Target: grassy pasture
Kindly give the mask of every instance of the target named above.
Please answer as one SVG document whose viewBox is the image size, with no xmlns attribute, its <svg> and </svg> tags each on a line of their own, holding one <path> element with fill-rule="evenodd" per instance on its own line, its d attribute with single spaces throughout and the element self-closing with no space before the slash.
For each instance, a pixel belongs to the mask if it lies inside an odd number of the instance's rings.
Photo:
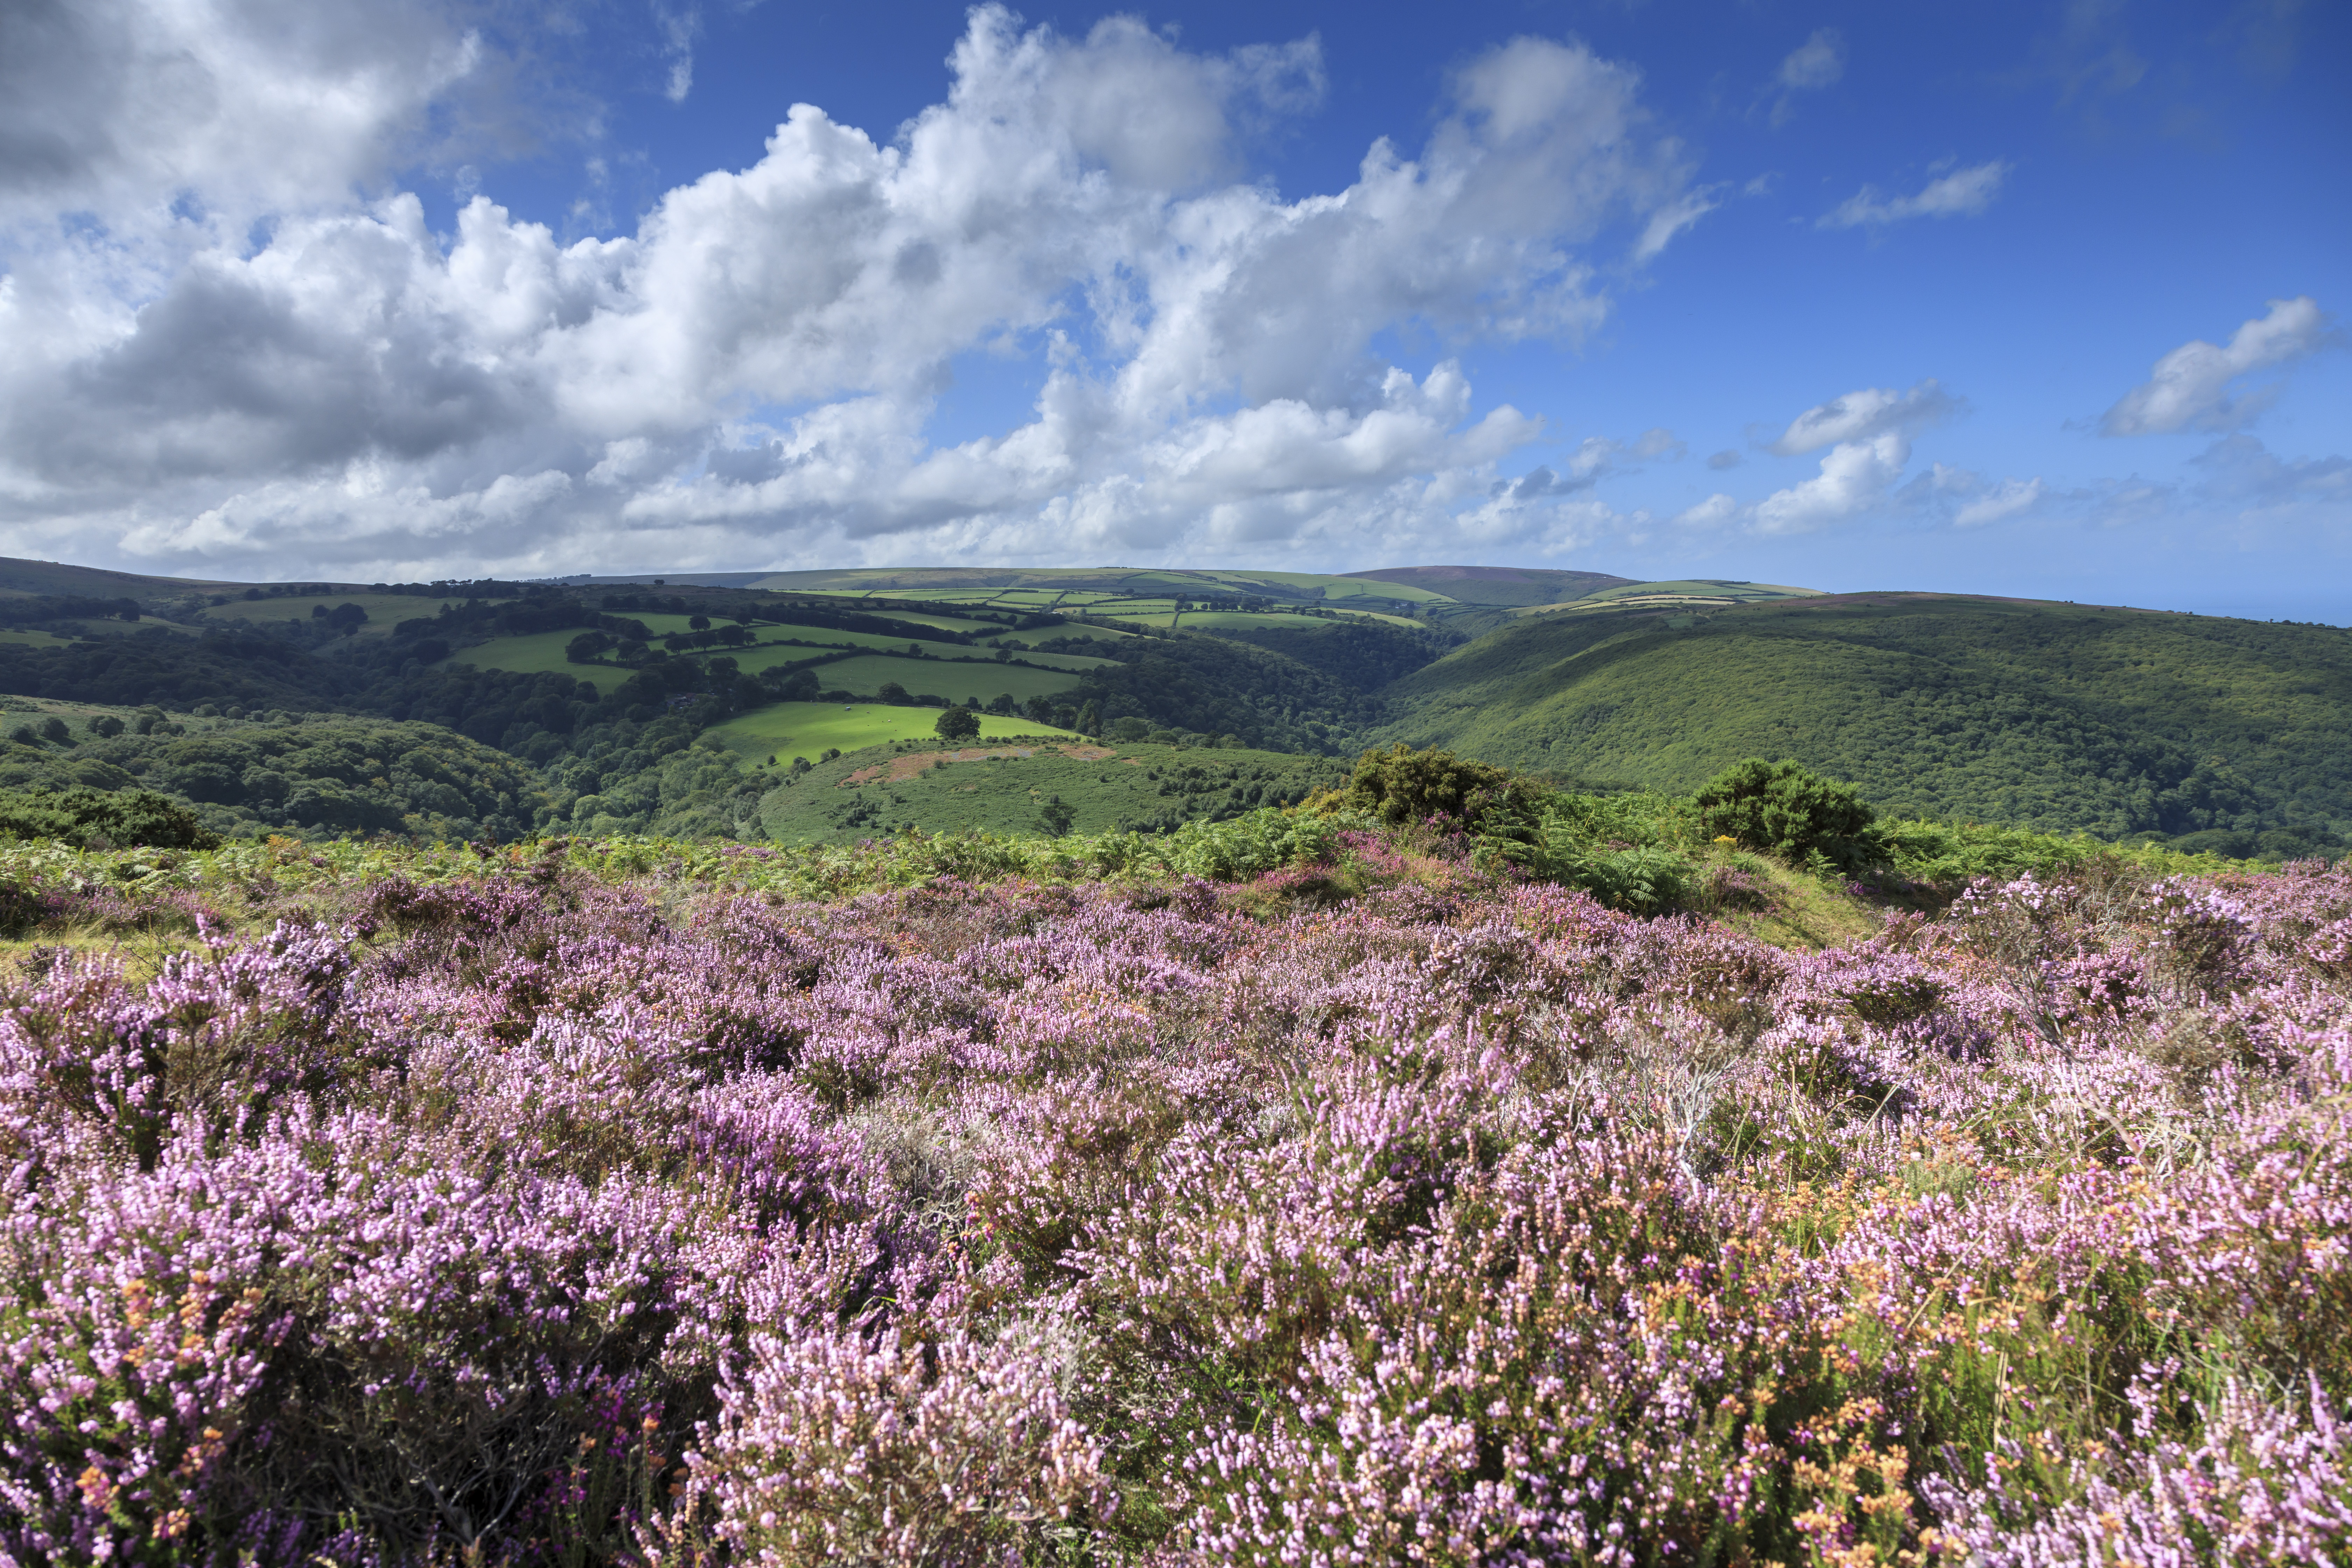
<svg viewBox="0 0 2352 1568">
<path fill-rule="evenodd" d="M 1047 640 L 1068 638 L 1099 643 L 1111 650 L 1131 643 L 1136 634 L 1130 630 L 1100 622 L 1077 623 L 1025 632 L 1002 634 L 989 640 L 1029 648 Z M 1040 658 L 1053 657 L 1039 655 Z"/>
<path fill-rule="evenodd" d="M 560 673 L 569 675 L 605 694 L 635 672 L 617 666 L 574 665 L 564 658 L 565 647 L 581 633 L 575 628 L 497 638 L 477 646 L 459 649 L 440 663 L 526 674 Z"/>
<path fill-rule="evenodd" d="M 1291 797 L 1345 775 L 1346 763 L 1317 762 L 1302 772 L 1302 760 L 1285 753 L 1136 745 L 981 745 L 952 751 L 866 750 L 815 767 L 796 783 L 780 785 L 761 798 L 761 823 L 770 838 L 782 843 L 852 843 L 912 825 L 931 833 L 981 830 L 1001 834 L 1038 832 L 1040 808 L 1055 795 L 1075 811 L 1072 832 L 1089 835 L 1142 823 L 1171 811 L 1189 818 L 1232 807 L 1233 792 L 1255 786 Z"/>
<path fill-rule="evenodd" d="M 821 667 L 817 673 L 824 687 L 865 694 L 876 691 L 886 682 L 897 680 L 913 693 L 939 695 L 959 703 L 974 697 L 986 700 L 1004 692 L 1023 700 L 1034 696 L 1050 696 L 1068 689 L 1079 683 L 1076 673 L 987 663 L 955 663 L 872 655 L 860 656 Z"/>
<path fill-rule="evenodd" d="M 1330 574 L 1272 572 L 1244 574 L 1216 574 L 1222 579 L 1237 584 L 1261 582 L 1302 590 L 1321 587 L 1326 601 L 1358 597 L 1421 602 L 1444 602 L 1449 596 L 1423 587 Z"/>
<path fill-rule="evenodd" d="M 755 764 L 772 752 L 787 763 L 794 753 L 814 759 L 828 748 L 854 752 L 896 741 L 933 739 L 940 709 L 856 704 L 780 703 L 733 718 L 705 732 Z M 1064 732 L 1026 720 L 980 714 L 982 739 L 1029 742 L 1070 740 Z"/>
<path fill-rule="evenodd" d="M 1007 629 L 1000 622 L 901 609 L 892 606 L 885 612 L 889 618 L 949 631 L 986 634 Z"/>
<path fill-rule="evenodd" d="M 359 629 L 360 637 L 386 637 L 400 620 L 436 616 L 445 605 L 464 603 L 462 599 L 363 593 L 331 594 L 317 595 L 291 595 L 254 600 L 231 599 L 227 604 L 207 606 L 202 614 L 206 620 L 250 623 L 281 623 L 289 619 L 310 620 L 315 605 L 322 605 L 331 611 L 346 603 L 358 605 L 370 617 Z"/>
</svg>

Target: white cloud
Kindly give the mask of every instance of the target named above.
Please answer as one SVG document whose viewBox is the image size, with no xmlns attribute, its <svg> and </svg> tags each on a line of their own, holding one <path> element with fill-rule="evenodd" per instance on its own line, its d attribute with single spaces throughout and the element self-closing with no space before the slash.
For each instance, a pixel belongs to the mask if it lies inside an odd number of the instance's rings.
<svg viewBox="0 0 2352 1568">
<path fill-rule="evenodd" d="M 2158 360 L 2148 381 L 2130 391 L 2106 412 L 2100 424 L 2103 435 L 2124 436 L 2177 431 L 2191 426 L 2220 430 L 2243 422 L 2267 402 L 2260 395 L 2232 399 L 2228 395 L 2229 384 L 2257 370 L 2287 363 L 2311 353 L 2326 341 L 2326 319 L 2313 298 L 2271 300 L 2266 315 L 2242 322 L 2225 347 L 2194 339 Z"/>
<path fill-rule="evenodd" d="M 1906 392 L 1877 388 L 1864 388 L 1815 406 L 1800 415 L 1768 448 L 1781 456 L 1796 456 L 1836 444 L 1864 442 L 1889 430 L 1913 428 L 1950 416 L 1961 406 L 1930 377 Z"/>
<path fill-rule="evenodd" d="M 1826 89 L 1842 79 L 1846 62 L 1846 49 L 1841 32 L 1832 26 L 1817 29 L 1807 41 L 1783 58 L 1773 79 L 1777 93 L 1769 121 L 1776 129 L 1793 118 L 1796 94 Z"/>
<path fill-rule="evenodd" d="M 1720 527 L 1733 521 L 1739 513 L 1738 504 L 1731 495 L 1718 492 L 1686 510 L 1671 520 L 1674 526 L 1694 528 Z"/>
<path fill-rule="evenodd" d="M 1809 532 L 1866 512 L 1884 501 L 1907 462 L 1910 449 L 1907 434 L 1896 428 L 1885 430 L 1865 439 L 1838 443 L 1822 458 L 1818 476 L 1771 494 L 1754 508 L 1753 527 L 1764 534 Z"/>
<path fill-rule="evenodd" d="M 1677 234 L 1696 224 L 1698 219 L 1720 205 L 1717 194 L 1719 187 L 1707 187 L 1692 191 L 1679 200 L 1654 213 L 1636 245 L 1633 258 L 1638 262 L 1646 262 L 1659 255 Z"/>
<path fill-rule="evenodd" d="M 410 195 L 350 197 L 425 121 L 465 58 L 409 40 L 375 65 L 386 84 L 341 150 L 292 149 L 316 169 L 271 172 L 257 145 L 192 163 L 204 200 L 214 183 L 267 208 L 267 243 L 207 230 L 144 259 L 16 230 L 0 306 L 0 550 L 90 552 L 102 541 L 154 567 L 377 573 L 438 566 L 528 572 L 882 559 L 1346 551 L 1345 540 L 1511 536 L 1538 549 L 1601 526 L 1608 509 L 1563 498 L 1620 450 L 1650 458 L 1679 449 L 1664 431 L 1571 458 L 1556 490 L 1494 497 L 1496 464 L 1542 435 L 1540 422 L 1507 406 L 1481 410 L 1452 362 L 1411 375 L 1373 352 L 1377 335 L 1404 326 L 1437 342 L 1575 340 L 1611 309 L 1586 253 L 1604 234 L 1671 235 L 1700 214 L 1681 151 L 1648 130 L 1631 72 L 1577 47 L 1523 37 L 1468 61 L 1417 156 L 1378 142 L 1345 190 L 1288 201 L 1242 176 L 1250 128 L 1318 100 L 1323 76 L 1313 41 L 1204 56 L 1122 17 L 1068 39 L 983 7 L 954 50 L 952 89 L 887 145 L 799 104 L 749 169 L 714 172 L 667 193 L 631 235 L 570 244 L 478 195 L 438 237 Z M 986 438 L 936 447 L 924 432 L 961 356 L 1024 356 L 1040 370 L 1034 406 Z M 135 181 L 90 156 L 38 200 L 57 211 Z M 153 190 L 169 135 L 160 132 L 132 162 Z M 241 147 L 285 133 L 266 117 L 234 132 Z"/>
<path fill-rule="evenodd" d="M 1965 405 L 1928 378 L 1905 393 L 1886 388 L 1862 388 L 1804 411 L 1766 449 L 1780 456 L 1798 456 L 1827 448 L 1815 477 L 1773 492 L 1741 513 L 1751 529 L 1764 534 L 1803 534 L 1885 508 L 1909 459 L 1914 432 L 1958 414 Z M 1717 504 L 1724 498 L 1713 498 L 1685 516 L 1706 521 L 1727 521 L 1732 514 Z M 1727 454 L 1717 454 L 1709 468 L 1728 468 L 1738 461 L 1719 462 Z M 1937 466 L 1936 478 L 1956 472 Z"/>
<path fill-rule="evenodd" d="M 2041 478 L 2027 479 L 2006 479 L 1984 494 L 1962 505 L 1952 518 L 1955 526 L 1965 528 L 1980 526 L 2012 517 L 2032 508 L 2044 498 L 2045 489 Z"/>
<path fill-rule="evenodd" d="M 1842 35 L 1837 28 L 1826 27 L 1815 31 L 1805 43 L 1784 58 L 1777 75 L 1781 87 L 1800 90 L 1819 89 L 1833 84 L 1843 77 L 1847 55 Z"/>
<path fill-rule="evenodd" d="M 693 47 L 701 31 L 702 24 L 699 9 L 694 5 L 673 6 L 661 0 L 651 0 L 651 15 L 661 37 L 663 54 L 668 64 L 664 95 L 674 104 L 683 102 L 691 91 L 694 62 Z"/>
<path fill-rule="evenodd" d="M 2338 526 L 2352 521 L 2352 458 L 2337 456 L 2288 461 L 2274 456 L 2255 437 L 2241 434 L 2221 439 L 2193 460 L 2206 476 L 2202 489 L 2207 497 L 2252 511 L 2300 510 L 2304 509 L 2326 509 Z"/>
<path fill-rule="evenodd" d="M 259 215 L 339 202 L 410 158 L 527 140 L 530 91 L 513 58 L 489 44 L 467 5 L 393 0 L 364 5 L 328 5 L 307 0 L 14 0 L 0 10 L 0 232 L 49 224 L 59 212 L 80 212 L 115 246 L 163 233 L 197 246 L 225 235 L 241 239 L 243 225 Z"/>
<path fill-rule="evenodd" d="M 1997 160 L 1953 172 L 1933 180 L 1916 195 L 1887 198 L 1869 184 L 1817 221 L 1817 227 L 1827 228 L 1864 226 L 1876 227 L 1916 217 L 1948 217 L 1981 215 L 1996 197 L 2012 165 Z"/>
</svg>

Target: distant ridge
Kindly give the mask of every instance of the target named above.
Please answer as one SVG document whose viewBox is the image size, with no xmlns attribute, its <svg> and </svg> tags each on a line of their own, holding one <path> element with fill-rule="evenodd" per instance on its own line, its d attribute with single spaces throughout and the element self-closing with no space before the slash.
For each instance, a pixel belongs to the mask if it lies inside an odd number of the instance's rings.
<svg viewBox="0 0 2352 1568">
<path fill-rule="evenodd" d="M 245 583 L 136 574 L 99 568 L 36 560 L 0 557 L 0 595 L 75 595 L 103 598 L 141 597 L 170 594 L 245 588 Z"/>
<path fill-rule="evenodd" d="M 1349 577 L 1418 588 L 1467 604 L 1507 607 L 1569 602 L 1608 588 L 1629 585 L 1637 581 L 1608 574 L 1569 570 L 1467 565 L 1435 565 L 1381 569 L 1344 574 Z"/>
</svg>

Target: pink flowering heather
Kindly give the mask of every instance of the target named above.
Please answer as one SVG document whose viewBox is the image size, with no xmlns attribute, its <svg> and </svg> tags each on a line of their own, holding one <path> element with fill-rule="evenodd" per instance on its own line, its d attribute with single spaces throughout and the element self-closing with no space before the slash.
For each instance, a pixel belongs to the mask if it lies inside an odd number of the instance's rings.
<svg viewBox="0 0 2352 1568">
<path fill-rule="evenodd" d="M 870 890 L 887 848 L 835 855 L 819 900 L 772 889 L 757 855 L 507 856 L 471 868 L 220 852 L 235 876 L 97 894 L 38 892 L 81 943 L 34 948 L 0 984 L 0 1563 L 1976 1563 L 1990 1568 L 2352 1559 L 2352 873 L 2317 868 L 2154 882 L 2108 866 L 1992 885 L 1825 952 L 1790 952 L 1692 916 L 1643 920 L 1447 851 L 1354 832 L 1266 875 L 1218 881 L 958 851 L 905 886 Z"/>
</svg>

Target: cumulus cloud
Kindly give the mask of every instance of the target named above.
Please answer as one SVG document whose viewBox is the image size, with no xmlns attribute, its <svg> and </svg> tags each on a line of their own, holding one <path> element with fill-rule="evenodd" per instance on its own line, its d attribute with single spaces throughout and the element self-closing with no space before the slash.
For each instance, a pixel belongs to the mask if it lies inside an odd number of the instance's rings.
<svg viewBox="0 0 2352 1568">
<path fill-rule="evenodd" d="M 2263 394 L 2233 398 L 2229 394 L 2230 384 L 2258 370 L 2286 363 L 2313 353 L 2328 340 L 2326 319 L 2314 298 L 2271 300 L 2265 315 L 2242 322 L 2225 347 L 2194 339 L 2158 360 L 2148 381 L 2126 393 L 2102 418 L 2101 432 L 2111 437 L 2178 431 L 2188 427 L 2227 428 L 2244 422 L 2268 402 Z"/>
<path fill-rule="evenodd" d="M 1936 177 L 1916 195 L 1887 197 L 1874 186 L 1865 184 L 1857 194 L 1816 221 L 1820 228 L 1878 227 L 1916 217 L 1942 218 L 1981 215 L 1996 197 L 2012 166 L 1998 159 Z"/>
<path fill-rule="evenodd" d="M 1889 431 L 1908 430 L 1951 416 L 1961 406 L 1930 377 L 1906 392 L 1876 388 L 1861 389 L 1804 411 L 1767 448 L 1780 456 L 1798 456 L 1832 445 L 1865 442 Z"/>
<path fill-rule="evenodd" d="M 1765 449 L 1780 456 L 1800 456 L 1827 448 L 1815 477 L 1775 491 L 1738 514 L 1753 531 L 1769 535 L 1811 532 L 1884 508 L 1908 463 L 1915 431 L 1956 415 L 1964 405 L 1929 378 L 1909 389 L 1864 388 L 1811 407 L 1797 416 Z M 1727 498 L 1717 496 L 1684 514 L 1694 523 L 1721 523 L 1736 515 Z M 1733 467 L 1719 453 L 1709 468 Z"/>
<path fill-rule="evenodd" d="M 1727 448 L 1712 454 L 1706 460 L 1706 466 L 1710 470 L 1722 471 L 1738 467 L 1743 459 L 1740 453 L 1735 449 Z"/>
<path fill-rule="evenodd" d="M 0 8 L 0 226 L 43 225 L 72 211 L 117 241 L 165 226 L 199 244 L 267 212 L 294 211 L 333 201 L 413 159 L 477 145 L 512 148 L 531 135 L 532 89 L 513 57 L 485 40 L 485 9 L 419 0 L 383 0 L 368 5 L 323 5 L 310 0 L 14 0 Z"/>
<path fill-rule="evenodd" d="M 1498 480 L 1490 487 L 1490 495 L 1526 501 L 1547 496 L 1561 496 L 1592 489 L 1602 479 L 1625 472 L 1617 460 L 1625 458 L 1638 462 L 1660 459 L 1677 460 L 1686 453 L 1686 445 L 1665 427 L 1652 427 L 1629 443 L 1601 437 L 1587 437 L 1561 464 L 1561 472 L 1546 464 L 1537 467 L 1517 480 Z"/>
<path fill-rule="evenodd" d="M 1869 510 L 1884 500 L 1908 462 L 1910 448 L 1908 435 L 1899 429 L 1887 429 L 1866 439 L 1839 442 L 1822 458 L 1817 477 L 1772 493 L 1756 505 L 1753 521 L 1756 531 L 1768 534 L 1809 532 Z"/>
<path fill-rule="evenodd" d="M 1647 128 L 1633 73 L 1573 45 L 1520 37 L 1462 66 L 1419 153 L 1377 142 L 1346 189 L 1289 201 L 1242 176 L 1251 129 L 1317 101 L 1323 74 L 1313 40 L 1203 56 L 1124 17 L 1067 37 L 981 8 L 953 51 L 951 90 L 887 143 L 797 104 L 749 169 L 715 172 L 667 192 L 630 235 L 569 244 L 478 194 L 438 237 L 413 195 L 352 196 L 467 58 L 416 43 L 391 52 L 381 102 L 342 151 L 269 191 L 267 240 L 195 237 L 177 258 L 133 268 L 99 248 L 16 234 L 0 313 L 0 525 L 16 552 L 108 540 L 155 565 L 387 573 L 454 564 L 529 573 L 643 563 L 777 565 L 834 560 L 1352 551 L 1353 537 L 1467 542 L 1502 531 L 1537 549 L 1599 526 L 1607 509 L 1563 499 L 1620 452 L 1643 459 L 1679 452 L 1666 431 L 1573 456 L 1537 494 L 1493 494 L 1496 464 L 1544 434 L 1539 422 L 1507 406 L 1481 409 L 1453 361 L 1411 374 L 1373 352 L 1376 336 L 1402 326 L 1438 342 L 1576 340 L 1611 308 L 1591 253 L 1613 232 L 1633 254 L 1697 216 L 1682 153 Z M 961 355 L 1024 355 L 1040 372 L 1034 404 L 1000 434 L 942 447 L 926 428 Z M 62 211 L 112 178 L 93 151 L 41 200 Z M 225 189 L 264 158 L 221 156 Z"/>
</svg>

